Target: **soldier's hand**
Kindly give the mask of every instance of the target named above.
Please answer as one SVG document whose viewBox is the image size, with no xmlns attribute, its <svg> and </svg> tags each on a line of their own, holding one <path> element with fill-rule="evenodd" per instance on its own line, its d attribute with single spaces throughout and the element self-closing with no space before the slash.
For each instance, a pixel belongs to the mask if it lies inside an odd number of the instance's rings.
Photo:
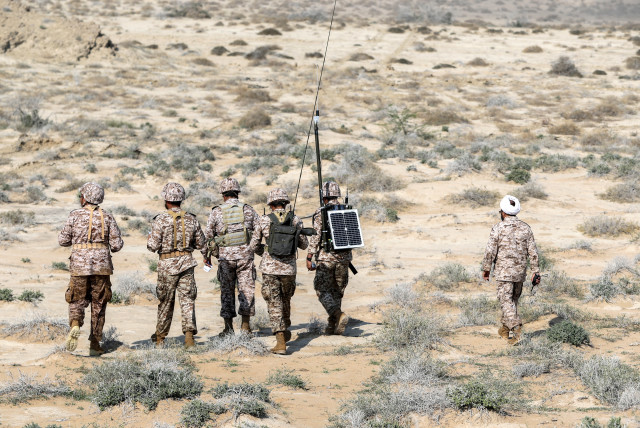
<svg viewBox="0 0 640 428">
<path fill-rule="evenodd" d="M 532 277 L 532 285 L 539 285 L 541 281 L 541 277 L 538 273 L 534 273 Z"/>
<path fill-rule="evenodd" d="M 212 266 L 211 258 L 204 258 L 204 264 L 210 267 Z"/>
<path fill-rule="evenodd" d="M 482 275 L 484 280 L 487 281 L 489 281 L 490 277 L 490 271 L 483 271 L 483 275 Z"/>
<path fill-rule="evenodd" d="M 306 262 L 307 268 L 309 271 L 313 271 L 317 268 L 313 265 L 312 261 L 307 259 Z"/>
</svg>

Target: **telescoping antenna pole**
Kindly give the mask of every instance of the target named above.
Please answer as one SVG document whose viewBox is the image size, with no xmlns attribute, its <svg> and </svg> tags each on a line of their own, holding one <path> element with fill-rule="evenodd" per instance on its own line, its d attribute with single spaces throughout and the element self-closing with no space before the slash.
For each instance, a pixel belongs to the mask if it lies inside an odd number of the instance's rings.
<svg viewBox="0 0 640 428">
<path fill-rule="evenodd" d="M 320 207 L 324 207 L 322 185 L 323 185 L 322 176 L 322 171 L 320 151 L 319 132 L 319 127 L 318 129 L 319 121 L 319 110 L 316 110 L 313 120 L 314 132 L 315 140 L 316 162 L 317 166 L 318 186 Z"/>
</svg>

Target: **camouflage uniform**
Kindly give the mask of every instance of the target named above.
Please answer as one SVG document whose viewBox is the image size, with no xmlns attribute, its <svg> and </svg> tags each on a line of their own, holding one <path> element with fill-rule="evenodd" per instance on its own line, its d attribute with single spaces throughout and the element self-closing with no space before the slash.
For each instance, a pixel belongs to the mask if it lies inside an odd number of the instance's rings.
<svg viewBox="0 0 640 428">
<path fill-rule="evenodd" d="M 70 325 L 76 320 L 81 327 L 84 323 L 85 309 L 91 304 L 91 333 L 89 338 L 99 342 L 102 338 L 102 332 L 105 321 L 106 307 L 112 296 L 110 278 L 113 273 L 111 253 L 120 251 L 123 246 L 121 234 L 114 217 L 110 213 L 103 210 L 99 205 L 104 200 L 104 191 L 100 186 L 94 183 L 87 183 L 79 190 L 87 203 L 84 207 L 71 212 L 65 225 L 58 237 L 59 245 L 66 247 L 71 246 L 70 267 L 71 279 L 65 295 L 65 299 L 69 305 L 69 317 Z"/>
<path fill-rule="evenodd" d="M 482 271 L 490 271 L 493 263 L 495 263 L 494 276 L 498 283 L 498 291 L 497 295 L 502 309 L 502 324 L 510 329 L 523 325 L 517 310 L 518 300 L 522 292 L 523 283 L 526 279 L 527 259 L 529 259 L 532 273 L 539 273 L 538 254 L 533 234 L 529 225 L 514 216 L 505 216 L 504 220 L 492 227 L 482 266 Z"/>
<path fill-rule="evenodd" d="M 321 237 L 322 225 L 322 211 L 319 207 L 314 214 L 313 219 L 313 224 L 316 234 L 309 238 L 308 256 L 317 256 L 317 268 L 314 280 L 314 288 L 321 304 L 322 304 L 327 313 L 331 316 L 341 309 L 342 299 L 346 288 L 348 284 L 348 276 L 349 264 L 352 260 L 352 250 L 325 251 L 322 247 Z M 328 201 L 326 205 L 337 205 L 338 201 L 335 199 Z M 335 185 L 337 190 L 329 189 L 329 192 L 334 191 L 339 197 L 339 189 L 335 183 L 327 183 Z"/>
<path fill-rule="evenodd" d="M 195 313 L 195 300 L 197 296 L 197 289 L 194 276 L 194 267 L 198 265 L 191 253 L 196 249 L 201 250 L 206 247 L 206 242 L 203 232 L 195 215 L 184 212 L 179 208 L 173 207 L 166 212 L 157 215 L 154 219 L 147 243 L 148 250 L 155 253 L 159 253 L 157 295 L 159 300 L 156 333 L 157 338 L 164 339 L 170 330 L 175 302 L 175 296 L 177 291 L 182 314 L 182 333 L 188 332 L 197 333 L 197 329 Z"/>
<path fill-rule="evenodd" d="M 296 284 L 296 254 L 289 256 L 272 256 L 265 247 L 259 268 L 263 276 L 262 295 L 266 302 L 270 318 L 271 327 L 274 334 L 281 331 L 285 331 L 291 324 L 290 317 L 290 301 L 295 292 Z M 254 231 L 250 247 L 255 253 L 258 249 L 263 237 L 267 239 L 270 233 L 271 219 L 266 215 L 260 218 Z M 301 234 L 298 238 L 297 247 L 304 250 L 308 245 L 307 237 Z M 284 221 L 287 213 L 284 209 L 276 209 L 272 212 L 279 218 L 280 222 Z M 300 230 L 303 226 L 303 222 L 295 215 L 291 224 Z"/>
<path fill-rule="evenodd" d="M 237 281 L 239 306 L 238 314 L 252 317 L 255 313 L 255 284 L 256 272 L 254 264 L 254 253 L 251 249 L 248 241 L 244 244 L 232 246 L 219 246 L 217 278 L 220 282 L 221 296 L 221 309 L 220 314 L 222 318 L 228 319 L 236 317 L 235 296 L 235 287 Z M 260 219 L 257 213 L 250 205 L 243 204 L 236 198 L 230 198 L 220 206 L 214 207 L 211 212 L 204 232 L 207 240 L 223 236 L 227 233 L 232 233 L 246 231 L 248 236 Z M 244 221 L 229 227 L 224 223 L 223 214 L 223 209 L 234 207 L 242 207 Z M 205 258 L 208 256 L 205 248 L 202 253 Z"/>
</svg>

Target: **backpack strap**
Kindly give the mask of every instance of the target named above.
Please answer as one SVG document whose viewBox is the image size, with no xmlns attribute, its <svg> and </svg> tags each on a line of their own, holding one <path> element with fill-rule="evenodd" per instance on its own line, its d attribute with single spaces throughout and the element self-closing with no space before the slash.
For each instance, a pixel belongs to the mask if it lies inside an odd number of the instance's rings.
<svg viewBox="0 0 640 428">
<path fill-rule="evenodd" d="M 99 212 L 101 219 L 101 237 L 104 242 L 105 231 L 105 227 L 104 216 L 102 209 L 98 206 L 88 205 L 84 207 L 90 212 L 89 219 L 88 230 L 87 243 L 91 243 L 92 228 L 93 214 L 95 209 L 97 208 Z"/>
<path fill-rule="evenodd" d="M 187 213 L 184 211 L 177 212 L 170 210 L 166 211 L 172 216 L 173 220 L 173 232 L 174 242 L 173 246 L 174 250 L 177 250 L 177 218 L 181 218 L 182 230 L 182 235 L 183 249 L 186 248 L 186 230 L 184 217 Z"/>
</svg>

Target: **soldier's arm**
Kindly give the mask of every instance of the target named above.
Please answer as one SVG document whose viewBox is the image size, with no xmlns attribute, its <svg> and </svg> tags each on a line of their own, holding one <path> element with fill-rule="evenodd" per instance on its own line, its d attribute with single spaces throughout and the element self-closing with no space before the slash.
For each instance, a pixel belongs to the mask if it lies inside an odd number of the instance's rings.
<svg viewBox="0 0 640 428">
<path fill-rule="evenodd" d="M 160 222 L 154 219 L 151 231 L 148 237 L 147 245 L 147 249 L 152 252 L 156 253 L 161 249 L 162 239 L 162 230 L 160 226 Z"/>
<path fill-rule="evenodd" d="M 254 223 L 254 227 L 253 231 L 252 238 L 249 244 L 251 251 L 256 252 L 261 243 L 263 236 L 262 226 L 260 221 Z"/>
<path fill-rule="evenodd" d="M 539 257 L 534 237 L 532 232 L 530 231 L 527 244 L 528 254 L 530 263 L 531 271 L 534 274 L 539 273 Z"/>
<path fill-rule="evenodd" d="M 194 217 L 195 226 L 194 235 L 193 239 L 195 243 L 194 248 L 202 252 L 206 252 L 207 246 L 207 241 L 203 231 L 198 221 Z"/>
<path fill-rule="evenodd" d="M 58 236 L 58 241 L 60 246 L 67 247 L 72 245 L 72 237 L 73 217 L 74 216 L 70 215 L 67 220 L 66 224 L 60 232 Z"/>
<path fill-rule="evenodd" d="M 297 247 L 302 250 L 307 249 L 309 244 L 307 236 L 304 235 L 300 233 L 298 237 Z M 297 221 L 296 228 L 300 230 L 304 227 L 303 224 L 302 220 L 301 220 L 297 217 L 296 216 Z"/>
<path fill-rule="evenodd" d="M 121 232 L 118 226 L 114 217 L 110 216 L 109 225 L 109 246 L 112 252 L 116 252 L 120 251 L 123 247 L 124 243 L 121 234 Z"/>
<path fill-rule="evenodd" d="M 217 207 L 214 207 L 211 212 L 208 218 L 206 226 L 204 230 L 204 234 L 206 239 L 208 240 L 212 239 L 215 235 L 216 227 L 215 228 L 216 222 L 216 217 L 214 211 Z"/>
<path fill-rule="evenodd" d="M 498 227 L 494 226 L 491 231 L 489 239 L 486 247 L 483 261 L 482 266 L 482 270 L 485 272 L 490 271 L 493 263 L 497 255 L 498 247 Z"/>
<path fill-rule="evenodd" d="M 307 251 L 308 251 L 308 257 L 314 255 L 318 252 L 321 238 L 322 226 L 321 212 L 317 211 L 313 218 L 313 227 L 316 232 L 316 234 L 310 237 Z"/>
</svg>

